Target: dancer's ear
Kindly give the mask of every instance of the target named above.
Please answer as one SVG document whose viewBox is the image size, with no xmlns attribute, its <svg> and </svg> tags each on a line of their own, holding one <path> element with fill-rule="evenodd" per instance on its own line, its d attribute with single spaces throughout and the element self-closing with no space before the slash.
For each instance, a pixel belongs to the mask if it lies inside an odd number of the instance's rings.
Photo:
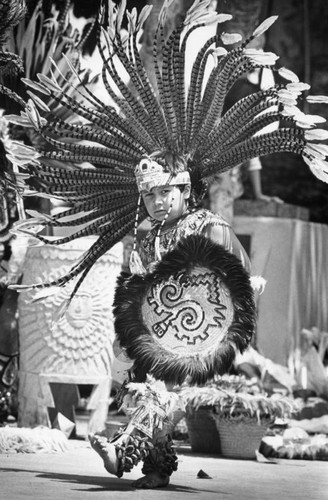
<svg viewBox="0 0 328 500">
<path fill-rule="evenodd" d="M 184 187 L 183 196 L 185 200 L 188 200 L 190 198 L 191 190 L 191 186 L 190 184 L 186 184 Z"/>
</svg>

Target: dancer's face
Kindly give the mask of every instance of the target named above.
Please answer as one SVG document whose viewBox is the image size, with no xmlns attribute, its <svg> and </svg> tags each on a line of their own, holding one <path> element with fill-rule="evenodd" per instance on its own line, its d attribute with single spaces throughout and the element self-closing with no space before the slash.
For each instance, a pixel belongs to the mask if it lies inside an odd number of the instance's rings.
<svg viewBox="0 0 328 500">
<path fill-rule="evenodd" d="M 142 192 L 142 197 L 149 216 L 157 221 L 163 221 L 163 220 L 172 203 L 172 208 L 165 224 L 172 223 L 175 219 L 179 219 L 187 209 L 188 204 L 188 200 L 190 196 L 190 185 L 185 185 L 182 191 L 179 186 L 171 185 L 165 185 L 163 186 L 155 187 L 148 191 Z"/>
</svg>

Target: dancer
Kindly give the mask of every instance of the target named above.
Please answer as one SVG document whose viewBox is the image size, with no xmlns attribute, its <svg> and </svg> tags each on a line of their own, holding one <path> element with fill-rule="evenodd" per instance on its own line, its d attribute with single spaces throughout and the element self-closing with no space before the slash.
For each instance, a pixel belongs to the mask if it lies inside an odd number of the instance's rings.
<svg viewBox="0 0 328 500">
<path fill-rule="evenodd" d="M 156 390 L 156 384 L 147 383 L 147 372 L 155 374 L 161 379 L 174 383 L 184 381 L 203 382 L 215 373 L 211 364 L 216 364 L 215 372 L 224 373 L 229 367 L 236 352 L 229 346 L 224 354 L 222 350 L 219 355 L 213 344 L 212 361 L 206 351 L 214 340 L 203 334 L 210 326 L 217 334 L 226 335 L 226 340 L 233 340 L 240 349 L 245 348 L 252 336 L 254 312 L 251 289 L 248 282 L 249 258 L 227 222 L 218 215 L 204 209 L 192 208 L 190 202 L 191 186 L 189 173 L 184 170 L 172 176 L 167 168 L 158 163 L 158 158 L 144 158 L 136 168 L 136 181 L 144 206 L 155 225 L 141 242 L 139 253 L 131 256 L 133 277 L 122 277 L 116 295 L 115 303 L 116 329 L 121 344 L 135 361 L 130 374 L 131 380 L 124 388 L 122 398 L 123 407 L 132 415 L 129 425 L 109 441 L 99 436 L 90 436 L 91 445 L 101 457 L 108 472 L 120 476 L 140 460 L 145 460 L 142 470 L 145 475 L 134 484 L 136 488 L 151 488 L 168 485 L 170 475 L 177 467 L 177 459 L 167 429 L 178 402 L 175 394 L 166 392 L 164 387 Z M 203 264 L 210 265 L 206 258 L 206 252 L 210 253 L 214 264 L 221 266 L 224 258 L 234 269 L 230 269 L 238 280 L 239 305 L 244 311 L 241 340 L 229 338 L 227 328 L 236 329 L 225 323 L 232 310 L 222 303 L 220 321 L 215 321 L 212 313 L 218 314 L 219 298 L 219 284 L 213 280 L 214 275 L 199 270 L 192 276 L 190 261 L 196 257 L 188 246 L 188 236 L 194 236 L 193 244 L 200 245 L 198 252 L 202 254 Z M 179 271 L 183 274 L 184 283 L 174 278 L 175 272 L 170 279 L 162 278 L 159 263 L 167 253 L 171 265 L 172 249 L 182 250 L 177 244 L 182 241 L 186 245 L 184 262 L 182 253 L 179 258 L 185 263 Z M 151 286 L 147 287 L 149 311 L 142 316 L 155 315 L 163 322 L 164 332 L 152 319 L 149 324 L 141 325 L 135 320 L 140 304 L 140 296 L 146 291 L 142 282 L 145 275 Z M 194 295 L 203 294 L 206 298 L 206 289 L 216 286 L 215 309 L 203 305 Z M 158 301 L 153 309 L 149 297 L 157 286 L 161 287 L 160 294 L 172 293 L 174 286 L 178 296 L 170 302 L 167 297 Z M 157 351 L 162 348 L 165 360 L 160 373 L 155 368 Z M 189 342 L 194 347 L 190 356 L 186 353 L 177 355 L 174 350 L 187 348 Z M 198 366 L 193 366 L 195 352 L 202 358 L 204 375 Z M 196 278 L 203 282 L 204 288 L 188 283 L 188 278 Z M 157 307 L 169 309 L 170 319 L 157 313 Z M 148 328 L 153 328 L 157 343 L 149 342 Z M 147 329 L 145 336 L 138 334 L 143 327 Z M 160 275 L 157 279 L 148 273 L 155 272 Z M 183 293 L 183 287 L 187 290 L 188 300 Z M 166 337 L 165 349 L 160 342 Z M 201 317 L 206 310 L 208 315 L 206 319 Z M 164 154 L 160 161 L 167 161 Z M 186 276 L 186 264 L 190 268 Z M 126 400 L 130 400 L 131 411 Z M 178 324 L 179 333 L 175 333 Z M 140 392 L 140 383 L 144 383 Z M 173 342 L 170 349 L 169 340 Z"/>
<path fill-rule="evenodd" d="M 254 309 L 246 255 L 227 224 L 222 218 L 204 210 L 193 210 L 190 202 L 199 203 L 207 188 L 207 178 L 256 157 L 282 151 L 299 153 L 318 178 L 327 181 L 327 146 L 317 142 L 328 138 L 328 133 L 315 127 L 322 117 L 304 115 L 297 107 L 297 100 L 309 86 L 300 82 L 292 72 L 276 66 L 277 55 L 246 48 L 249 42 L 267 30 L 275 20 L 275 16 L 264 21 L 249 39 L 230 51 L 223 46 L 236 42 L 236 36 L 218 30 L 196 54 L 190 76 L 185 75 L 185 62 L 189 39 L 198 28 L 211 23 L 220 25 L 232 16 L 212 12 L 210 0 L 195 0 L 181 25 L 171 33 L 166 33 L 166 15 L 172 1 L 164 0 L 154 40 L 154 72 L 156 76 L 156 88 L 152 86 L 137 49 L 137 40 L 152 6 L 145 6 L 139 15 L 135 9 L 128 13 L 125 0 L 118 7 L 110 0 L 100 10 L 98 21 L 98 48 L 103 60 L 102 78 L 113 105 L 106 105 L 81 84 L 83 101 L 62 90 L 55 79 L 39 75 L 39 82 L 23 80 L 31 90 L 21 121 L 32 125 L 49 144 L 49 148 L 37 151 L 22 145 L 15 145 L 11 157 L 24 171 L 29 191 L 44 197 L 57 197 L 72 205 L 67 211 L 51 216 L 34 212 L 32 217 L 17 224 L 16 229 L 41 243 L 60 244 L 88 235 L 97 235 L 98 239 L 67 274 L 51 282 L 15 286 L 16 290 L 35 289 L 37 300 L 78 277 L 71 299 L 96 260 L 135 227 L 135 242 L 131 257 L 131 276 L 123 276 L 119 279 L 115 300 L 115 327 L 119 343 L 134 363 L 130 382 L 124 385 L 121 396 L 122 405 L 131 416 L 129 425 L 108 443 L 95 436 L 90 437 L 92 445 L 102 458 L 108 472 L 121 476 L 140 460 L 144 460 L 144 477 L 137 483 L 138 487 L 165 486 L 176 467 L 176 457 L 166 430 L 169 415 L 174 411 L 175 395 L 159 388 L 147 375 L 169 384 L 203 384 L 217 373 L 222 374 L 233 361 L 236 350 L 243 351 L 249 344 L 254 326 Z M 268 65 L 288 82 L 246 96 L 224 113 L 224 101 L 233 84 L 242 74 Z M 48 112 L 41 100 L 45 93 L 81 119 L 77 122 Z M 51 240 L 39 233 L 48 225 L 58 227 L 79 225 L 80 229 L 69 236 Z M 136 233 L 139 224 L 148 214 L 158 221 L 137 252 Z M 270 132 L 262 131 L 268 124 L 279 121 L 279 128 Z M 309 102 L 327 102 L 326 98 L 307 96 Z M 126 13 L 128 33 L 120 29 Z"/>
</svg>

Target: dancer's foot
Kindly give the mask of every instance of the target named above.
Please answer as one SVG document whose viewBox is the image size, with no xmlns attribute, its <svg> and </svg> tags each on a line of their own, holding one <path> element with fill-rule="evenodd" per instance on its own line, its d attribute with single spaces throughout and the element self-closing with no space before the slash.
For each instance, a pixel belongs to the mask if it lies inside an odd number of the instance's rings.
<svg viewBox="0 0 328 500">
<path fill-rule="evenodd" d="M 169 483 L 169 476 L 167 475 L 162 475 L 154 471 L 140 478 L 131 485 L 135 488 L 142 489 L 152 489 L 162 487 L 166 487 Z"/>
<path fill-rule="evenodd" d="M 89 440 L 92 447 L 99 455 L 103 460 L 105 469 L 111 474 L 117 475 L 118 470 L 119 462 L 116 452 L 116 448 L 113 443 L 108 442 L 106 438 L 92 434 L 89 434 Z"/>
</svg>

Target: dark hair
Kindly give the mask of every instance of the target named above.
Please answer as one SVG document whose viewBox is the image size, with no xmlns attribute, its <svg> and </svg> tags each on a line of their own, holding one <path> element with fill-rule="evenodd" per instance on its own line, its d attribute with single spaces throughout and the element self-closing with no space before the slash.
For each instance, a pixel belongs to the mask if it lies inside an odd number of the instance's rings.
<svg viewBox="0 0 328 500">
<path fill-rule="evenodd" d="M 189 201 L 188 199 L 188 204 L 190 208 L 197 208 L 201 206 L 201 202 L 196 200 L 198 199 L 197 198 L 193 190 L 191 188 L 190 194 Z M 187 184 L 179 184 L 175 186 L 178 187 L 182 193 L 183 193 Z"/>
</svg>

